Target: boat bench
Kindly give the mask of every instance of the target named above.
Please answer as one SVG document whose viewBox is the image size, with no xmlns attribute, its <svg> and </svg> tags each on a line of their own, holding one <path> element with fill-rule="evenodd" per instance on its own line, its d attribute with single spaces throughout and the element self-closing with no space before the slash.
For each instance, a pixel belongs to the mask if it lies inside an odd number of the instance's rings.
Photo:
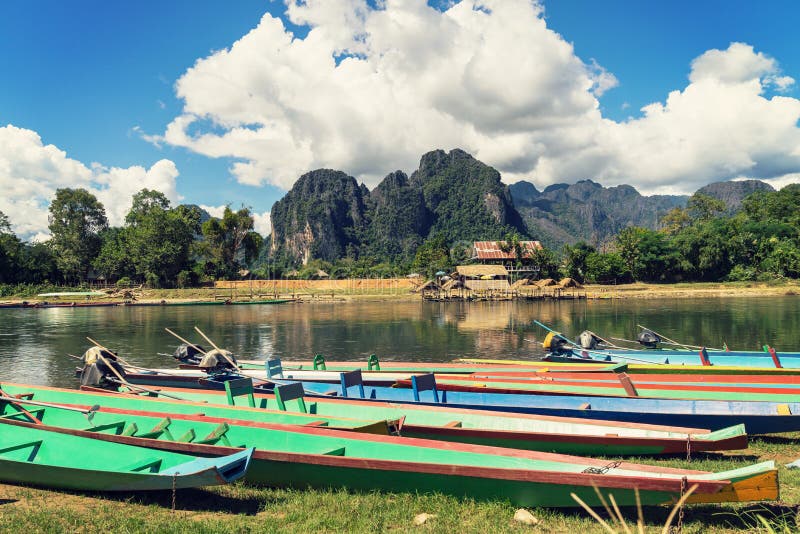
<svg viewBox="0 0 800 534">
<path fill-rule="evenodd" d="M 37 441 L 28 442 L 0 449 L 0 455 L 6 455 L 10 453 L 18 451 L 21 452 L 31 447 L 30 453 L 25 457 L 21 455 L 14 455 L 10 456 L 10 459 L 21 459 L 29 462 L 33 462 L 43 443 L 43 440 L 35 440 Z"/>
<path fill-rule="evenodd" d="M 36 418 L 40 423 L 44 413 L 44 408 L 38 408 L 40 409 L 26 410 L 20 410 L 7 413 L 3 413 L 0 418 L 6 418 L 10 419 L 18 417 L 23 417 L 27 420 L 30 420 L 29 414 Z"/>
<path fill-rule="evenodd" d="M 158 472 L 161 466 L 162 460 L 161 458 L 156 458 L 152 457 L 144 460 L 140 460 L 129 465 L 121 469 L 121 471 L 139 472 L 147 470 L 152 473 Z"/>
</svg>

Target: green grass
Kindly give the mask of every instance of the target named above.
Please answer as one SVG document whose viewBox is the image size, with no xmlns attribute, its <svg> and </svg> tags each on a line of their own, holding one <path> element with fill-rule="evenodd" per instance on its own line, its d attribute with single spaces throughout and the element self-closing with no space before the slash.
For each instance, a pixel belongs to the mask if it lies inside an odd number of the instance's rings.
<svg viewBox="0 0 800 534">
<path fill-rule="evenodd" d="M 478 502 L 439 495 L 353 493 L 341 490 L 301 490 L 258 488 L 236 484 L 204 490 L 179 490 L 176 495 L 176 511 L 172 512 L 172 496 L 170 492 L 128 495 L 96 495 L 0 485 L 0 532 L 181 532 L 256 532 L 301 533 L 354 532 L 492 532 L 561 532 L 586 533 L 604 531 L 584 510 L 530 510 L 542 522 L 533 528 L 512 521 L 516 508 L 507 502 Z M 800 457 L 800 433 L 753 439 L 750 449 L 733 453 L 701 455 L 689 462 L 682 458 L 655 459 L 641 458 L 635 461 L 660 465 L 706 470 L 722 470 L 769 459 L 775 460 L 780 467 L 782 500 L 778 503 L 735 505 L 693 505 L 686 509 L 683 532 L 768 532 L 757 516 L 765 518 L 775 532 L 795 532 L 800 526 L 797 504 L 800 500 L 800 471 L 787 469 L 782 465 Z M 669 512 L 669 507 L 652 507 L 643 510 L 648 532 L 659 532 Z M 437 516 L 420 527 L 413 524 L 414 516 L 423 512 Z M 636 523 L 636 510 L 624 510 L 629 526 Z"/>
</svg>

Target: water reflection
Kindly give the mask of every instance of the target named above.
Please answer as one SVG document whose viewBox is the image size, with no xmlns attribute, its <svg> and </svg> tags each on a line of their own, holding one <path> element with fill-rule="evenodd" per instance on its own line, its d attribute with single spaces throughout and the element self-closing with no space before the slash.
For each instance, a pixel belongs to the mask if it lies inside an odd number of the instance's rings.
<svg viewBox="0 0 800 534">
<path fill-rule="evenodd" d="M 80 355 L 88 346 L 87 335 L 122 353 L 129 360 L 149 367 L 173 365 L 172 359 L 158 354 L 171 352 L 178 342 L 163 329 L 167 327 L 197 343 L 203 341 L 192 329 L 196 325 L 218 343 L 247 358 L 262 358 L 273 354 L 286 359 L 310 358 L 319 352 L 331 360 L 362 359 L 375 352 L 382 360 L 443 361 L 458 357 L 535 359 L 543 355 L 540 343 L 545 333 L 531 322 L 536 319 L 573 336 L 587 328 L 605 336 L 634 339 L 638 324 L 649 326 L 673 338 L 692 343 L 755 349 L 765 342 L 786 350 L 800 350 L 798 297 L 789 296 L 778 298 L 736 298 L 693 300 L 665 300 L 441 303 L 433 302 L 369 302 L 234 306 L 48 309 L 40 310 L 14 309 L 0 310 L 0 379 L 64 386 L 74 386 L 73 374 L 76 362 L 66 354 Z"/>
</svg>

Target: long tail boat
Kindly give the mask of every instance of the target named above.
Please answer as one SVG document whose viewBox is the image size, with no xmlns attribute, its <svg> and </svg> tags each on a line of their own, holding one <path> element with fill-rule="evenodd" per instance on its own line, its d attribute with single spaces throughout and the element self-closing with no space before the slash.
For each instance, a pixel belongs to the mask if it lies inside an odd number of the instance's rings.
<svg viewBox="0 0 800 534">
<path fill-rule="evenodd" d="M 637 396 L 653 398 L 678 399 L 735 400 L 783 402 L 793 402 L 800 399 L 800 384 L 779 384 L 761 383 L 741 384 L 737 383 L 647 382 L 633 380 L 628 374 L 619 374 L 616 380 L 579 380 L 544 377 L 527 378 L 511 377 L 492 377 L 445 375 L 436 375 L 437 384 L 440 390 L 491 393 L 602 396 Z M 411 378 L 396 381 L 396 387 L 411 387 Z"/>
<path fill-rule="evenodd" d="M 678 365 L 693 365 L 739 367 L 753 367 L 757 368 L 776 367 L 791 369 L 800 369 L 800 355 L 796 353 L 789 354 L 775 352 L 775 354 L 754 352 L 750 353 L 730 352 L 718 352 L 658 350 L 651 351 L 614 349 L 594 349 L 590 351 L 577 348 L 545 356 L 543 361 L 567 363 L 573 361 L 594 361 L 608 363 L 624 363 Z"/>
<path fill-rule="evenodd" d="M 544 359 L 567 362 L 575 359 L 606 362 L 680 365 L 768 367 L 800 369 L 800 352 L 779 352 L 765 344 L 762 352 L 754 351 L 710 351 L 703 347 L 697 347 L 697 350 L 667 349 L 659 348 L 655 346 L 660 337 L 654 333 L 648 331 L 651 336 L 652 348 L 640 349 L 627 349 L 623 347 L 613 346 L 605 348 L 601 346 L 594 347 L 595 341 L 606 342 L 589 331 L 581 335 L 588 334 L 588 344 L 581 345 L 538 321 L 533 321 L 548 332 L 543 342 L 543 347 L 551 352 Z"/>
<path fill-rule="evenodd" d="M 167 450 L 156 450 L 131 444 L 110 442 L 94 439 L 91 433 L 72 435 L 56 432 L 43 425 L 14 425 L 7 415 L 0 419 L 0 482 L 60 489 L 102 491 L 127 491 L 164 490 L 174 488 L 191 488 L 229 483 L 243 477 L 247 471 L 253 454 L 253 449 L 227 450 L 216 457 L 200 457 L 191 453 Z"/>
<path fill-rule="evenodd" d="M 314 370 L 345 372 L 357 370 L 376 373 L 382 372 L 419 374 L 428 373 L 461 374 L 539 373 L 557 375 L 562 373 L 581 374 L 620 372 L 624 371 L 630 374 L 647 374 L 670 375 L 681 374 L 704 375 L 754 375 L 770 377 L 796 376 L 800 382 L 800 369 L 777 368 L 770 362 L 770 367 L 762 367 L 683 365 L 616 363 L 571 358 L 567 362 L 520 360 L 474 359 L 461 359 L 450 362 L 435 363 L 430 362 L 379 361 L 375 358 L 365 362 L 353 361 L 327 361 L 322 357 L 314 360 L 282 360 L 282 368 L 287 371 Z M 265 368 L 266 360 L 237 360 L 242 370 L 260 370 Z"/>
<path fill-rule="evenodd" d="M 623 421 L 652 424 L 677 425 L 695 428 L 708 428 L 714 430 L 738 424 L 745 424 L 748 434 L 765 434 L 800 430 L 800 402 L 781 402 L 734 400 L 695 400 L 660 398 L 592 396 L 550 394 L 544 395 L 491 393 L 467 391 L 439 391 L 431 374 L 413 377 L 411 389 L 363 386 L 364 395 L 367 399 L 406 403 L 418 403 L 511 412 Z M 307 392 L 318 394 L 340 394 L 339 389 L 332 389 L 330 385 L 307 382 L 302 384 Z"/>
<path fill-rule="evenodd" d="M 470 375 L 437 375 L 437 383 L 440 390 L 491 393 L 603 396 L 636 396 L 675 399 L 740 400 L 783 402 L 792 402 L 800 398 L 800 385 L 763 383 L 759 384 L 724 383 L 712 384 L 687 382 L 674 384 L 666 382 L 639 383 L 633 381 L 628 374 L 618 374 L 619 380 L 613 381 L 560 379 L 556 377 L 518 378 L 511 377 L 483 378 Z M 207 374 L 199 370 L 154 369 L 151 373 L 130 373 L 125 376 L 133 384 L 156 384 L 168 387 L 191 387 L 194 382 L 201 383 L 209 380 Z M 288 371 L 276 375 L 277 379 L 316 383 L 339 384 L 342 374 L 332 371 Z M 385 383 L 372 379 L 363 381 L 364 385 L 380 387 L 381 385 L 390 386 L 410 387 L 413 374 L 402 374 L 389 373 Z M 268 381 L 276 379 L 269 371 L 264 369 L 240 372 L 244 376 L 257 380 Z M 376 373 L 366 373 L 371 376 Z"/>
<path fill-rule="evenodd" d="M 582 372 L 586 373 L 607 372 L 617 369 L 639 374 L 661 374 L 680 375 L 684 374 L 717 375 L 750 375 L 754 374 L 774 377 L 793 376 L 800 376 L 800 369 L 782 368 L 777 368 L 773 365 L 766 367 L 753 367 L 720 365 L 706 366 L 701 364 L 693 365 L 647 364 L 630 362 L 626 363 L 611 362 L 580 358 L 560 358 L 556 356 L 549 355 L 547 360 L 540 361 L 472 358 L 459 359 L 452 363 L 474 366 L 500 366 L 504 368 L 514 366 L 521 371 L 535 371 L 556 373 L 565 372 Z M 433 369 L 420 372 L 438 372 Z M 475 372 L 481 372 L 479 367 Z"/>
<path fill-rule="evenodd" d="M 168 414 L 171 424 L 160 420 L 152 426 L 167 424 L 171 435 L 186 435 L 189 430 L 181 421 L 192 420 L 227 422 L 235 421 L 302 425 L 320 427 L 323 423 L 345 416 L 374 420 L 401 421 L 392 427 L 402 436 L 572 454 L 635 455 L 679 454 L 689 450 L 697 452 L 740 449 L 747 448 L 747 438 L 744 427 L 739 425 L 710 432 L 704 429 L 685 428 L 555 417 L 376 402 L 356 402 L 351 400 L 327 398 L 306 399 L 292 394 L 291 387 L 278 387 L 278 395 L 255 394 L 251 405 L 249 395 L 238 396 L 193 390 L 181 390 L 178 395 L 197 402 L 187 402 L 115 393 L 85 392 L 38 386 L 2 384 L 6 393 L 42 402 L 84 407 L 103 406 L 98 413 L 129 414 Z M 288 409 L 311 414 L 286 413 Z"/>
<path fill-rule="evenodd" d="M 590 505 L 600 505 L 598 491 L 613 495 L 619 506 L 666 504 L 677 501 L 687 488 L 697 484 L 697 491 L 688 498 L 690 503 L 762 501 L 777 499 L 779 495 L 777 470 L 771 461 L 717 473 L 659 467 L 538 452 L 387 436 L 377 436 L 314 428 L 264 424 L 260 426 L 258 436 L 252 435 L 246 444 L 256 446 L 246 480 L 256 484 L 297 487 L 343 487 L 351 490 L 442 493 L 478 499 L 507 500 L 519 506 L 571 507 L 575 504 L 569 494 L 574 493 Z M 85 428 L 69 428 L 46 426 L 47 430 L 67 438 L 88 439 L 94 443 L 135 445 L 159 451 L 217 457 L 240 449 L 239 444 L 201 443 L 171 439 L 126 435 L 125 431 L 107 433 Z M 4 424 L 27 430 L 40 425 L 22 420 L 6 420 Z"/>
</svg>

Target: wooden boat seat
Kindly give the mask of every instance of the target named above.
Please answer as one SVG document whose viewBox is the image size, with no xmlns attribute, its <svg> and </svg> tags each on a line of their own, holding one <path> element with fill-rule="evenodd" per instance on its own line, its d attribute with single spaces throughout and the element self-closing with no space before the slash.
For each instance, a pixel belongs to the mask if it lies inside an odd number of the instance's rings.
<svg viewBox="0 0 800 534">
<path fill-rule="evenodd" d="M 144 460 L 140 460 L 121 469 L 121 471 L 125 471 L 138 472 L 143 471 L 147 469 L 150 472 L 157 472 L 162 462 L 162 458 L 149 458 Z"/>
<path fill-rule="evenodd" d="M 28 414 L 34 415 L 33 416 L 40 421 L 44 413 L 44 408 L 31 410 L 21 411 L 15 411 L 7 413 L 3 413 L 0 418 L 12 418 L 21 416 L 28 420 L 29 420 Z"/>
<path fill-rule="evenodd" d="M 25 393 L 12 395 L 16 398 L 22 400 L 32 400 L 34 395 L 34 393 L 30 392 L 32 393 Z"/>
<path fill-rule="evenodd" d="M 84 430 L 94 432 L 102 432 L 108 430 L 114 430 L 114 434 L 119 434 L 124 431 L 126 425 L 126 421 L 116 421 L 118 422 L 109 423 L 101 425 L 89 427 Z"/>
<path fill-rule="evenodd" d="M 166 439 L 170 441 L 174 441 L 174 438 L 170 432 L 168 428 L 172 422 L 169 417 L 165 417 L 152 429 L 148 432 L 141 434 L 136 434 L 135 437 L 156 439 L 162 436 Z"/>
<path fill-rule="evenodd" d="M 460 421 L 451 421 L 442 426 L 446 428 L 461 428 L 462 426 L 462 422 Z"/>
<path fill-rule="evenodd" d="M 249 407 L 255 407 L 254 388 L 252 378 L 241 378 L 224 382 L 228 405 L 235 406 L 235 397 L 246 396 Z"/>
<path fill-rule="evenodd" d="M 193 429 L 190 428 L 190 429 L 177 439 L 176 441 L 185 443 L 189 443 L 193 441 L 195 439 L 196 435 Z"/>
<path fill-rule="evenodd" d="M 272 358 L 265 361 L 265 366 L 268 378 L 277 378 L 282 379 L 284 378 L 281 360 L 278 358 Z"/>
<path fill-rule="evenodd" d="M 23 461 L 33 462 L 43 443 L 43 440 L 38 440 L 36 441 L 28 442 L 0 449 L 0 455 L 5 455 L 5 454 L 17 451 L 21 452 L 29 448 L 31 449 L 30 453 L 26 457 L 19 455 L 12 455 L 25 460 Z"/>
<path fill-rule="evenodd" d="M 308 413 L 307 407 L 304 398 L 304 390 L 302 384 L 298 382 L 276 386 L 274 392 L 277 404 L 279 410 L 287 411 L 286 403 L 293 400 L 297 401 L 298 410 L 303 413 Z"/>
<path fill-rule="evenodd" d="M 368 371 L 379 371 L 381 370 L 380 365 L 378 358 L 376 354 L 371 354 L 368 359 Z"/>
<path fill-rule="evenodd" d="M 313 427 L 321 427 L 328 426 L 328 421 L 312 421 L 302 426 Z"/>
<path fill-rule="evenodd" d="M 433 401 L 439 404 L 440 400 L 434 374 L 429 372 L 428 374 L 416 375 L 412 375 L 411 380 L 414 400 L 419 403 L 420 399 L 419 392 L 429 390 L 433 393 Z"/>
<path fill-rule="evenodd" d="M 347 398 L 349 397 L 348 390 L 352 387 L 357 387 L 359 396 L 361 399 L 365 398 L 365 393 L 363 383 L 362 370 L 358 369 L 353 371 L 340 373 L 340 380 L 342 397 Z"/>
<path fill-rule="evenodd" d="M 591 404 L 589 403 L 584 403 L 579 406 L 580 411 L 581 410 L 587 410 L 591 409 Z"/>
<path fill-rule="evenodd" d="M 227 439 L 226 434 L 230 429 L 230 426 L 224 422 L 219 425 L 210 433 L 206 437 L 202 439 L 197 441 L 196 443 L 201 444 L 216 444 L 220 442 L 224 445 L 231 446 L 231 442 Z"/>
</svg>

